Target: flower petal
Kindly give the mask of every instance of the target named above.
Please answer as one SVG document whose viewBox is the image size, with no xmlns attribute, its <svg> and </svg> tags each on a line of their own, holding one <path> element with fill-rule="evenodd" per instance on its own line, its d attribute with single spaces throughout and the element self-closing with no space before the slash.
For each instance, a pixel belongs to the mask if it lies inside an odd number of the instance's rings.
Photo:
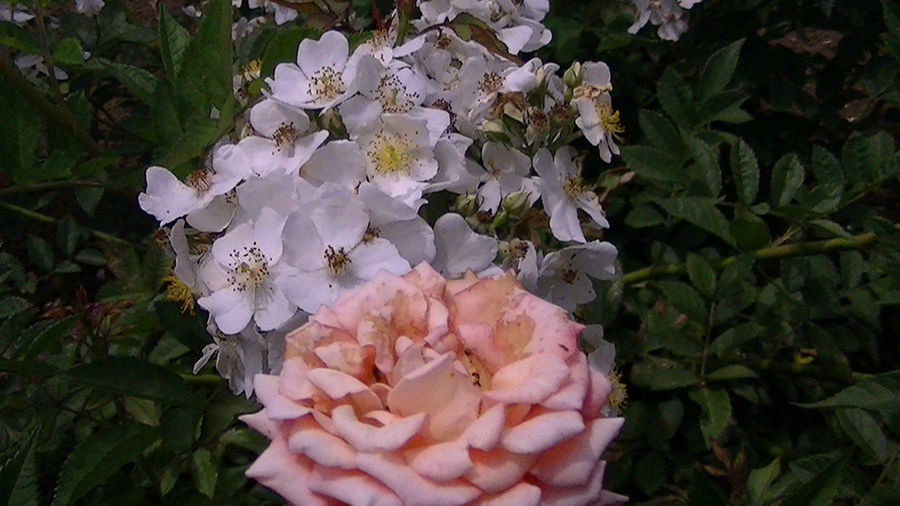
<svg viewBox="0 0 900 506">
<path fill-rule="evenodd" d="M 443 482 L 454 480 L 464 475 L 472 469 L 473 465 L 465 445 L 457 441 L 440 443 L 418 448 L 404 452 L 404 456 L 412 469 L 422 476 L 432 481 Z"/>
<path fill-rule="evenodd" d="M 496 495 L 482 496 L 475 506 L 539 506 L 541 497 L 541 489 L 531 484 L 524 482 L 520 482 L 512 487 Z"/>
<path fill-rule="evenodd" d="M 444 484 L 437 484 L 430 481 L 417 474 L 403 461 L 394 455 L 383 453 L 359 453 L 357 457 L 357 464 L 358 468 L 374 477 L 386 485 L 398 495 L 405 506 L 461 506 L 470 502 L 478 497 L 482 493 L 478 489 L 461 481 L 457 481 Z"/>
<path fill-rule="evenodd" d="M 312 410 L 295 402 L 280 394 L 279 389 L 279 377 L 262 374 L 257 374 L 254 378 L 254 388 L 259 402 L 265 406 L 269 417 L 273 420 L 287 420 L 303 417 L 310 413 Z"/>
<path fill-rule="evenodd" d="M 304 457 L 291 454 L 283 440 L 277 438 L 246 471 L 246 476 L 255 479 L 263 485 L 273 490 L 292 503 L 305 506 L 329 506 L 329 501 L 313 492 L 309 489 L 310 476 L 313 463 Z"/>
<path fill-rule="evenodd" d="M 624 418 L 612 418 L 606 419 L 600 418 L 591 421 L 582 433 L 544 452 L 530 472 L 542 482 L 548 485 L 556 487 L 573 487 L 586 485 L 596 464 L 609 443 L 613 440 L 620 430 L 624 422 Z"/>
<path fill-rule="evenodd" d="M 493 401 L 508 404 L 520 403 L 537 404 L 541 403 L 557 391 L 569 375 L 569 368 L 563 359 L 555 355 L 544 353 L 539 353 L 512 363 L 496 371 L 491 380 L 491 390 L 484 393 L 484 397 Z"/>
<path fill-rule="evenodd" d="M 327 432 L 311 417 L 304 417 L 294 422 L 291 426 L 288 441 L 288 449 L 295 454 L 302 454 L 317 464 L 329 467 L 336 467 L 344 469 L 355 469 L 356 451 L 344 440 Z"/>
<path fill-rule="evenodd" d="M 406 417 L 395 423 L 381 427 L 376 427 L 358 421 L 351 405 L 343 405 L 335 407 L 332 411 L 332 420 L 338 433 L 343 438 L 355 448 L 361 452 L 384 451 L 393 451 L 400 448 L 421 429 L 427 416 L 423 413 Z"/>
<path fill-rule="evenodd" d="M 486 453 L 478 450 L 470 450 L 470 454 L 473 464 L 473 469 L 466 475 L 466 479 L 485 492 L 490 493 L 497 493 L 509 488 L 522 479 L 536 460 L 537 456 L 525 454 L 517 454 L 509 452 L 501 448 L 496 448 Z"/>
<path fill-rule="evenodd" d="M 585 427 L 581 414 L 574 411 L 566 411 L 562 412 L 548 412 L 526 420 L 506 432 L 501 441 L 501 447 L 515 453 L 536 454 L 544 451 L 580 433 Z"/>
<path fill-rule="evenodd" d="M 373 506 L 404 506 L 400 499 L 389 489 L 372 477 L 360 472 L 350 472 L 316 465 L 313 469 L 309 484 L 311 491 L 330 497 L 339 501 L 343 504 Z"/>
<path fill-rule="evenodd" d="M 484 451 L 488 451 L 494 448 L 500 442 L 506 419 L 506 411 L 505 406 L 501 404 L 497 404 L 489 409 L 467 428 L 463 436 L 469 446 Z"/>
</svg>

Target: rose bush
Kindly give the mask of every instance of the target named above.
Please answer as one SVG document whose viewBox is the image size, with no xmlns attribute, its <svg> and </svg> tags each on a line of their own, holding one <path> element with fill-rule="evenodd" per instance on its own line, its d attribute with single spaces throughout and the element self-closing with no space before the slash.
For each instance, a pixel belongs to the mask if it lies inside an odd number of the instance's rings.
<svg viewBox="0 0 900 506">
<path fill-rule="evenodd" d="M 626 498 L 601 489 L 605 465 L 600 456 L 622 426 L 623 418 L 605 418 L 600 414 L 612 390 L 606 375 L 590 367 L 576 340 L 584 327 L 570 320 L 566 311 L 526 292 L 511 273 L 480 279 L 469 272 L 463 279 L 448 281 L 424 263 L 402 278 L 383 272 L 368 283 L 341 296 L 331 307 L 321 307 L 308 323 L 288 335 L 281 375 L 256 375 L 255 390 L 264 409 L 242 420 L 271 439 L 271 444 L 246 473 L 293 503 L 302 506 L 335 504 L 401 506 L 619 504 Z"/>
</svg>

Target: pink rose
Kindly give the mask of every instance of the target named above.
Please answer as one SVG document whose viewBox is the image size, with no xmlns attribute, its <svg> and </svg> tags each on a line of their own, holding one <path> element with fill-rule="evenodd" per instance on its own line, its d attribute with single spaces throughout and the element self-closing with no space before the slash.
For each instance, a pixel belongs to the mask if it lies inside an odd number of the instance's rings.
<svg viewBox="0 0 900 506">
<path fill-rule="evenodd" d="M 256 375 L 254 385 L 264 409 L 242 419 L 273 441 L 246 473 L 296 505 L 410 506 L 505 505 L 509 506 L 619 504 L 627 498 L 601 489 L 605 463 L 599 457 L 623 425 L 623 419 L 600 417 L 612 387 L 604 375 L 590 367 L 575 343 L 584 326 L 569 320 L 566 311 L 526 292 L 511 273 L 480 280 L 473 275 L 449 282 L 424 263 L 402 278 L 384 272 L 367 284 L 340 297 L 332 308 L 322 307 L 307 324 L 287 336 L 283 368 L 280 376 Z"/>
</svg>

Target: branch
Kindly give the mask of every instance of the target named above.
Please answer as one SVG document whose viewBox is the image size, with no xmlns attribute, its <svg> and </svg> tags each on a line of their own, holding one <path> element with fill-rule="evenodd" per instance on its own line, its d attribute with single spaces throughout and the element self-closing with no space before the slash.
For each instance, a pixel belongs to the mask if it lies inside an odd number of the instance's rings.
<svg viewBox="0 0 900 506">
<path fill-rule="evenodd" d="M 861 250 L 869 248 L 875 245 L 877 241 L 876 235 L 872 232 L 851 237 L 850 239 L 838 238 L 827 240 L 769 247 L 747 253 L 725 258 L 712 265 L 716 270 L 720 270 L 748 255 L 754 256 L 756 260 L 763 260 L 780 259 L 853 250 Z M 682 275 L 687 273 L 687 266 L 683 264 L 674 264 L 672 265 L 652 266 L 625 274 L 622 281 L 627 285 L 639 283 L 649 280 Z"/>
<path fill-rule="evenodd" d="M 0 208 L 8 210 L 33 220 L 48 224 L 56 224 L 59 220 L 55 218 L 12 204 L 0 201 Z M 108 233 L 90 228 L 84 228 L 94 237 L 100 240 L 113 243 L 130 246 L 135 246 L 131 242 L 117 237 Z"/>
<path fill-rule="evenodd" d="M 33 106 L 37 109 L 40 114 L 62 129 L 71 133 L 82 148 L 90 154 L 96 156 L 104 153 L 103 149 L 81 126 L 68 108 L 56 106 L 49 101 L 44 94 L 35 88 L 28 80 L 24 78 L 9 60 L 4 50 L 0 55 L 0 77 L 17 91 Z"/>
</svg>

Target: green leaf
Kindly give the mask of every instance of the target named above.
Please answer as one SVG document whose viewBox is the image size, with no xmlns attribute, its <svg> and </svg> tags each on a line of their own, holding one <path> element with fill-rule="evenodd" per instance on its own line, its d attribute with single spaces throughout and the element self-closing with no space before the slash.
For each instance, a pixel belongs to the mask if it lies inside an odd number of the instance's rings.
<svg viewBox="0 0 900 506">
<path fill-rule="evenodd" d="M 665 223 L 665 217 L 651 205 L 641 205 L 632 209 L 626 217 L 625 222 L 628 227 L 635 228 L 644 228 L 659 225 Z"/>
<path fill-rule="evenodd" d="M 699 89 L 700 96 L 700 100 L 704 101 L 716 94 L 724 90 L 732 78 L 738 63 L 741 47 L 746 39 L 741 39 L 731 44 L 718 50 L 707 59 L 701 77 Z"/>
<path fill-rule="evenodd" d="M 64 341 L 63 338 L 69 334 L 75 325 L 81 318 L 81 314 L 75 314 L 53 322 L 38 333 L 30 343 L 21 343 L 21 345 L 16 351 L 13 358 L 23 358 L 28 361 L 35 360 L 51 346 L 58 345 Z"/>
<path fill-rule="evenodd" d="M 819 202 L 812 209 L 820 213 L 833 211 L 840 203 L 845 183 L 844 173 L 839 162 L 831 153 L 819 146 L 814 146 L 812 156 L 812 169 L 818 184 L 814 191 L 815 197 Z"/>
<path fill-rule="evenodd" d="M 719 155 L 718 147 L 714 147 L 699 139 L 686 134 L 685 141 L 690 147 L 692 157 L 696 164 L 693 168 L 695 172 L 691 174 L 692 178 L 699 182 L 703 193 L 707 196 L 715 198 L 720 194 L 722 187 L 722 176 L 718 161 Z"/>
<path fill-rule="evenodd" d="M 62 64 L 66 65 L 79 66 L 84 64 L 83 49 L 79 41 L 74 38 L 70 37 L 62 40 L 58 43 L 52 55 L 54 63 Z"/>
<path fill-rule="evenodd" d="M 220 110 L 224 110 L 228 102 L 233 99 L 232 78 L 231 2 L 227 0 L 210 0 L 204 7 L 199 29 L 187 48 L 177 82 L 180 109 L 184 112 L 183 119 L 193 116 L 209 118 L 211 105 Z"/>
<path fill-rule="evenodd" d="M 147 448 L 159 439 L 159 433 L 153 428 L 139 424 L 124 425 L 107 431 L 96 433 L 81 442 L 69 456 L 62 467 L 53 506 L 65 506 L 75 502 L 94 488 L 102 484 L 117 471 L 140 456 Z"/>
<path fill-rule="evenodd" d="M 193 401 L 193 390 L 176 374 L 168 369 L 132 357 L 111 357 L 77 367 L 66 372 L 66 376 L 71 380 L 100 390 L 154 400 L 167 404 L 184 404 Z"/>
<path fill-rule="evenodd" d="M 890 457 L 890 451 L 887 439 L 877 421 L 866 411 L 856 408 L 848 408 L 835 411 L 836 417 L 844 432 L 865 452 L 869 455 L 877 458 L 879 463 L 885 464 Z"/>
<path fill-rule="evenodd" d="M 704 378 L 708 381 L 726 381 L 738 379 L 750 379 L 759 377 L 752 370 L 744 366 L 736 364 L 732 364 L 717 370 L 709 374 Z"/>
<path fill-rule="evenodd" d="M 126 64 L 111 62 L 101 58 L 97 58 L 98 62 L 136 98 L 147 105 L 153 106 L 156 103 L 154 97 L 156 92 L 157 82 L 157 78 L 147 71 L 141 68 Z"/>
<path fill-rule="evenodd" d="M 160 422 L 160 416 L 156 405 L 153 401 L 145 399 L 141 399 L 133 397 L 125 397 L 123 403 L 125 411 L 129 413 L 136 422 L 153 427 L 158 427 Z"/>
<path fill-rule="evenodd" d="M 30 234 L 27 239 L 26 243 L 29 259 L 46 272 L 52 271 L 55 264 L 55 258 L 51 247 L 47 241 L 40 237 Z"/>
<path fill-rule="evenodd" d="M 748 322 L 728 329 L 716 338 L 710 346 L 709 350 L 713 353 L 720 353 L 739 346 L 755 339 L 760 336 L 764 330 L 764 327 L 755 322 Z"/>
<path fill-rule="evenodd" d="M 656 147 L 666 152 L 673 153 L 679 155 L 684 153 L 685 147 L 680 134 L 675 126 L 668 120 L 664 116 L 653 110 L 641 109 L 639 112 L 639 123 L 648 140 Z"/>
<path fill-rule="evenodd" d="M 731 148 L 730 155 L 730 164 L 737 191 L 738 200 L 747 205 L 752 205 L 758 195 L 760 174 L 757 159 L 751 147 L 742 139 L 738 139 L 737 143 Z"/>
<path fill-rule="evenodd" d="M 0 124 L 0 170 L 7 173 L 17 184 L 24 184 L 36 181 L 38 175 L 34 168 L 37 158 L 37 150 L 40 138 L 41 124 L 40 115 L 35 112 L 27 100 L 23 99 L 8 83 L 0 80 L 0 110 L 4 111 L 4 117 Z"/>
<path fill-rule="evenodd" d="M 856 251 L 850 251 L 848 252 L 842 252 L 840 256 L 840 265 L 841 279 L 844 286 L 851 289 L 859 286 L 863 275 L 867 271 L 868 266 L 862 255 Z"/>
<path fill-rule="evenodd" d="M 186 50 L 190 42 L 190 35 L 170 14 L 162 2 L 159 5 L 159 18 L 158 33 L 161 57 L 166 74 L 173 83 L 177 79 Z"/>
<path fill-rule="evenodd" d="M 773 206 L 778 207 L 788 205 L 804 182 L 805 172 L 803 167 L 796 155 L 792 154 L 788 154 L 783 157 L 777 162 L 773 168 L 770 192 Z"/>
<path fill-rule="evenodd" d="M 751 506 L 761 506 L 766 503 L 762 502 L 767 498 L 767 493 L 770 487 L 780 473 L 780 457 L 772 461 L 768 466 L 751 471 L 747 479 L 747 490 L 750 496 Z"/>
<path fill-rule="evenodd" d="M 671 215 L 684 220 L 723 239 L 730 244 L 734 244 L 734 240 L 729 231 L 729 224 L 725 217 L 716 207 L 716 200 L 703 197 L 676 197 L 661 201 L 660 205 Z"/>
<path fill-rule="evenodd" d="M 692 371 L 682 368 L 679 364 L 667 361 L 662 364 L 645 361 L 634 365 L 629 376 L 630 383 L 654 391 L 661 391 L 682 388 L 698 384 L 700 380 Z"/>
<path fill-rule="evenodd" d="M 707 306 L 701 295 L 691 286 L 685 283 L 674 281 L 659 281 L 657 284 L 663 293 L 664 298 L 677 309 L 685 314 L 695 322 L 705 325 L 708 321 L 709 316 Z"/>
<path fill-rule="evenodd" d="M 745 123 L 753 118 L 745 111 L 741 107 L 750 96 L 738 91 L 728 91 L 714 95 L 701 104 L 698 119 L 698 124 L 705 125 L 717 121 L 734 124 Z"/>
<path fill-rule="evenodd" d="M 839 458 L 832 463 L 821 472 L 795 492 L 786 498 L 780 506 L 829 506 L 832 500 L 839 490 L 841 476 L 843 473 L 843 468 L 845 460 Z"/>
<path fill-rule="evenodd" d="M 34 441 L 37 431 L 32 431 L 21 443 L 18 450 L 0 469 L 0 504 L 11 506 L 35 506 L 39 504 L 38 471 L 34 455 Z"/>
<path fill-rule="evenodd" d="M 689 129 L 696 123 L 697 114 L 692 94 L 687 85 L 675 70 L 669 66 L 664 72 L 657 85 L 657 97 L 663 110 L 678 125 Z"/>
<path fill-rule="evenodd" d="M 849 137 L 843 146 L 841 155 L 847 179 L 853 186 L 860 183 L 871 184 L 876 182 L 878 178 L 878 154 L 872 142 L 857 131 L 855 131 Z"/>
<path fill-rule="evenodd" d="M 638 460 L 634 469 L 634 475 L 635 483 L 638 487 L 640 491 L 649 496 L 651 495 L 665 482 L 668 471 L 665 459 L 657 453 L 651 453 Z"/>
<path fill-rule="evenodd" d="M 716 388 L 701 388 L 689 391 L 689 397 L 702 407 L 704 417 L 701 421 L 701 430 L 706 438 L 715 440 L 719 438 L 726 427 L 731 418 L 732 408 L 728 394 L 725 390 Z"/>
<path fill-rule="evenodd" d="M 798 405 L 807 408 L 847 408 L 851 407 L 863 409 L 892 411 L 893 412 L 900 411 L 900 371 L 880 374 L 842 390 L 833 396 L 818 402 Z"/>
<path fill-rule="evenodd" d="M 308 27 L 289 27 L 278 31 L 267 46 L 262 59 L 260 75 L 263 77 L 270 77 L 274 75 L 274 70 L 277 65 L 281 63 L 296 63 L 298 56 L 298 48 L 301 41 L 305 39 L 318 39 L 320 33 Z"/>
<path fill-rule="evenodd" d="M 740 249 L 747 251 L 752 251 L 760 249 L 768 245 L 771 240 L 770 230 L 764 221 L 760 218 L 751 213 L 738 209 L 736 213 L 736 218 L 729 224 L 729 230 Z"/>
<path fill-rule="evenodd" d="M 0 46 L 4 46 L 13 49 L 29 53 L 37 54 L 41 54 L 41 47 L 27 31 L 20 27 L 10 22 L 0 22 Z"/>
<path fill-rule="evenodd" d="M 702 257 L 694 253 L 688 253 L 686 263 L 689 277 L 694 287 L 707 298 L 712 298 L 715 292 L 716 286 L 716 276 L 715 272 L 709 263 Z"/>
<path fill-rule="evenodd" d="M 210 451 L 204 448 L 200 448 L 193 453 L 191 470 L 193 479 L 198 491 L 209 498 L 213 498 L 215 491 L 218 474 L 216 467 L 212 464 Z"/>
<path fill-rule="evenodd" d="M 883 15 L 885 23 L 890 33 L 895 37 L 900 37 L 900 5 L 891 0 L 881 0 L 883 11 Z"/>
<path fill-rule="evenodd" d="M 0 319 L 5 319 L 20 313 L 31 307 L 31 304 L 26 300 L 22 298 L 14 296 L 6 297 L 0 300 Z"/>
<path fill-rule="evenodd" d="M 628 167 L 641 177 L 655 183 L 682 183 L 684 179 L 684 172 L 681 168 L 683 164 L 681 157 L 662 149 L 649 146 L 625 146 L 621 148 L 622 156 Z"/>
</svg>

